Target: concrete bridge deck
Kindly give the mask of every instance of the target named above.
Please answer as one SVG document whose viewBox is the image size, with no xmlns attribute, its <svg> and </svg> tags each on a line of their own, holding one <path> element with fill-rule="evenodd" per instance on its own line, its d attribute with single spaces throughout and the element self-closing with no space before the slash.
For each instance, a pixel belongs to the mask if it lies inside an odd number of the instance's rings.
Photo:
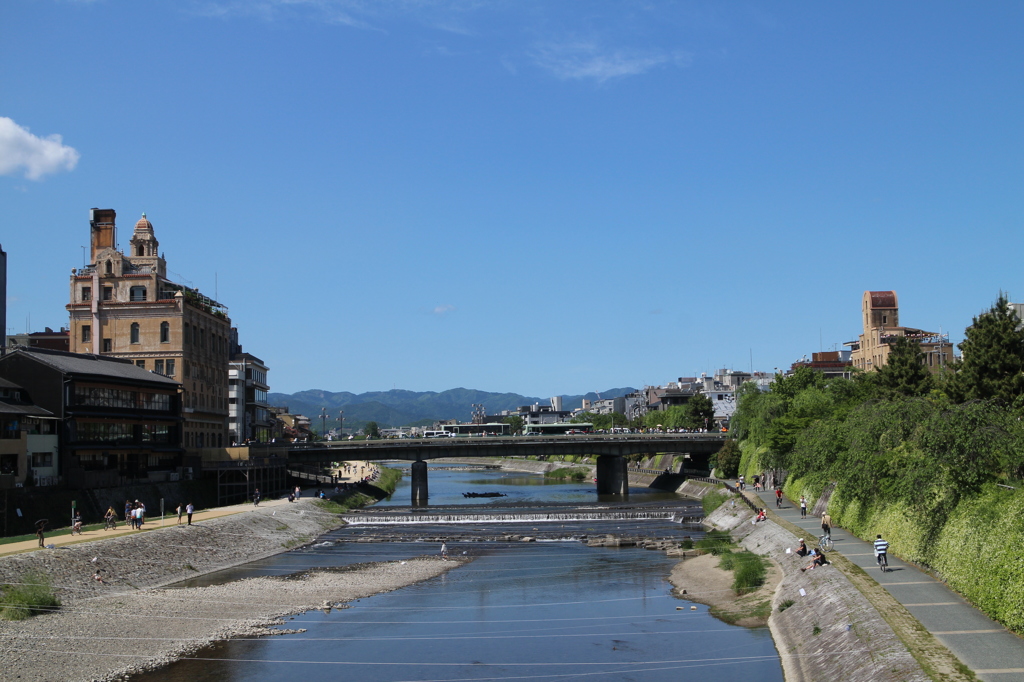
<svg viewBox="0 0 1024 682">
<path fill-rule="evenodd" d="M 372 461 L 387 460 L 412 461 L 412 504 L 425 504 L 428 498 L 426 460 L 451 457 L 490 458 L 533 457 L 559 459 L 574 455 L 596 456 L 597 474 L 597 493 L 602 494 L 627 494 L 628 480 L 625 457 L 631 455 L 680 454 L 688 457 L 690 468 L 707 469 L 710 456 L 718 451 L 727 438 L 725 433 L 668 433 L 664 434 L 576 434 L 568 435 L 362 440 L 256 445 L 248 447 L 248 457 L 285 456 L 289 464 L 322 464 L 350 460 Z"/>
</svg>

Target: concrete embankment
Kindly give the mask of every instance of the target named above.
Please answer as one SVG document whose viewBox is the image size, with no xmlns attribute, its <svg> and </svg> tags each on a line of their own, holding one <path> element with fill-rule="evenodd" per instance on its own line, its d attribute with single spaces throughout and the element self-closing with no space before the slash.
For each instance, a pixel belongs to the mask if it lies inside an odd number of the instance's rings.
<svg viewBox="0 0 1024 682">
<path fill-rule="evenodd" d="M 783 576 L 772 600 L 772 612 L 768 624 L 781 657 L 787 682 L 796 682 L 827 679 L 848 682 L 876 682 L 880 680 L 923 681 L 930 679 L 894 632 L 865 597 L 844 574 L 831 565 L 801 572 L 810 560 L 795 554 L 799 538 L 770 520 L 752 525 L 753 513 L 744 505 L 728 501 L 705 519 L 707 527 L 728 531 L 747 550 L 773 559 L 782 570 Z"/>
</svg>

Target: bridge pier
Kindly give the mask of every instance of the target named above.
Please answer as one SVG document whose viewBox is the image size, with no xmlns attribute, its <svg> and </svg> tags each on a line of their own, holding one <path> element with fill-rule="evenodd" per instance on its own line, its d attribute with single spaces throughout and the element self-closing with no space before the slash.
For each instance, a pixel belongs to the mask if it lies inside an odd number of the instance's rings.
<svg viewBox="0 0 1024 682">
<path fill-rule="evenodd" d="M 421 460 L 417 460 L 411 464 L 411 484 L 412 506 L 425 506 L 428 502 L 428 480 L 427 463 Z"/>
<path fill-rule="evenodd" d="M 613 455 L 602 455 L 597 457 L 596 467 L 597 479 L 597 494 L 628 495 L 628 479 L 627 462 L 624 457 Z"/>
</svg>

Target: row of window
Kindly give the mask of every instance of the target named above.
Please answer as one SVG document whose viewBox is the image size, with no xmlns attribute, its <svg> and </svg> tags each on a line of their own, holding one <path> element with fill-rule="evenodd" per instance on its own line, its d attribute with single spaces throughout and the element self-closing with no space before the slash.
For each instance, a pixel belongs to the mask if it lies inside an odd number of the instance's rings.
<svg viewBox="0 0 1024 682">
<path fill-rule="evenodd" d="M 175 359 L 155 359 L 153 362 L 153 371 L 171 377 L 175 376 L 176 366 Z M 139 367 L 143 369 L 147 369 L 147 360 L 141 359 L 134 362 Z"/>
<path fill-rule="evenodd" d="M 132 323 L 130 327 L 130 344 L 138 344 L 141 342 L 141 329 L 139 323 Z M 170 343 L 170 324 L 165 321 L 160 323 L 160 343 Z M 82 343 L 90 343 L 92 339 L 92 334 L 91 325 L 81 325 L 81 339 Z M 111 352 L 111 339 L 103 339 L 103 352 Z"/>
<path fill-rule="evenodd" d="M 76 420 L 72 440 L 78 442 L 97 442 L 117 444 L 136 443 L 153 443 L 166 444 L 172 442 L 172 426 L 165 424 L 153 424 L 149 423 L 133 424 L 102 422 L 85 422 Z"/>
<path fill-rule="evenodd" d="M 132 286 L 129 290 L 129 301 L 134 302 L 147 301 L 147 286 Z M 115 301 L 114 290 L 112 286 L 103 286 L 101 290 L 101 301 Z M 80 290 L 80 302 L 90 302 L 93 297 L 92 286 L 82 286 Z"/>
<path fill-rule="evenodd" d="M 207 336 L 207 330 L 196 325 L 185 322 L 183 330 L 183 339 L 186 344 L 190 343 L 201 350 L 216 353 L 224 356 L 228 355 L 229 346 L 227 338 L 223 335 L 217 334 L 212 331 Z"/>
<path fill-rule="evenodd" d="M 167 411 L 171 410 L 171 396 L 167 394 L 87 386 L 75 386 L 74 404 L 84 406 L 107 407 Z"/>
</svg>

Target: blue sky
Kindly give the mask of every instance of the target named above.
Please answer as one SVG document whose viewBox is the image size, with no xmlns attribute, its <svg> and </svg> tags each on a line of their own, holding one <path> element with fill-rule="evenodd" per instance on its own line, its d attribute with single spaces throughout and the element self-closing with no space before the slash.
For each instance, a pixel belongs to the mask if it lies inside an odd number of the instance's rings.
<svg viewBox="0 0 1024 682">
<path fill-rule="evenodd" d="M 174 277 L 226 303 L 246 349 L 268 361 L 272 390 L 442 390 L 456 386 L 543 396 L 658 383 L 720 367 L 769 370 L 857 337 L 864 289 L 896 289 L 904 325 L 950 331 L 953 339 L 1003 291 L 1024 302 L 1020 263 L 1024 236 L 1024 3 L 783 3 L 411 0 L 115 1 L 36 0 L 5 3 L 0 28 L 0 243 L 8 254 L 8 329 L 18 332 L 65 325 L 69 270 L 82 264 L 90 207 L 116 208 L 122 247 L 141 213 L 148 214 Z"/>
</svg>

